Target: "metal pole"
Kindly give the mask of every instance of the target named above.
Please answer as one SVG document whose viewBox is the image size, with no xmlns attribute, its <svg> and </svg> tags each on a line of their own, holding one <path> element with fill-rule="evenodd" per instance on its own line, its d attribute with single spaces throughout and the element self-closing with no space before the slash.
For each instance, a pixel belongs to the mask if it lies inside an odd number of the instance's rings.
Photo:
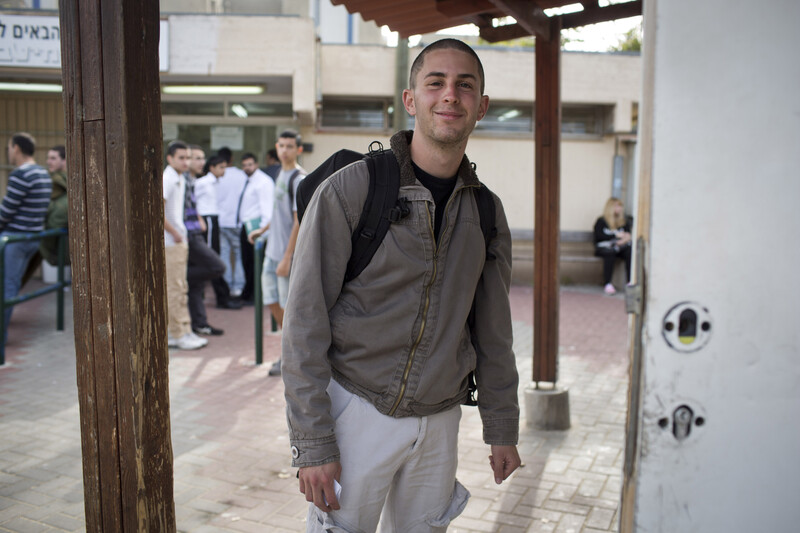
<svg viewBox="0 0 800 533">
<path fill-rule="evenodd" d="M 396 52 L 395 90 L 393 108 L 393 128 L 395 131 L 408 129 L 408 116 L 403 103 L 402 96 L 403 90 L 407 88 L 408 82 L 409 60 L 408 38 L 400 38 L 397 45 Z"/>
<path fill-rule="evenodd" d="M 5 321 L 6 306 L 5 301 L 5 257 L 6 245 L 8 241 L 8 237 L 4 236 L 0 238 L 0 320 L 3 322 L 0 322 L 0 366 L 5 365 L 6 324 Z"/>
<path fill-rule="evenodd" d="M 263 303 L 261 279 L 262 267 L 261 251 L 264 247 L 264 241 L 260 239 L 255 241 L 254 256 L 254 297 L 255 319 L 255 364 L 260 366 L 263 362 Z"/>
<path fill-rule="evenodd" d="M 64 281 L 65 255 L 65 241 L 67 233 L 65 232 L 58 236 L 58 264 L 57 279 L 58 283 L 57 300 L 57 331 L 64 331 L 64 289 L 65 285 Z"/>
</svg>

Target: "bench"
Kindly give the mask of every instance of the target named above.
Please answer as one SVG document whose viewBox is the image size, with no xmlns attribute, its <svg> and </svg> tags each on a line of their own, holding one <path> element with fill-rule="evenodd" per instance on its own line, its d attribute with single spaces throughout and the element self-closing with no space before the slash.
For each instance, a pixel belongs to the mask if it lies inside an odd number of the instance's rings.
<svg viewBox="0 0 800 533">
<path fill-rule="evenodd" d="M 602 259 L 594 255 L 593 233 L 589 231 L 582 232 L 576 231 L 561 231 L 559 265 L 559 277 L 562 285 L 592 285 L 601 286 L 603 281 L 602 270 Z M 512 284 L 529 285 L 533 283 L 533 255 L 534 249 L 533 232 L 529 230 L 512 230 Z M 623 261 L 618 261 L 615 267 L 612 283 L 619 288 L 625 287 L 626 282 L 624 266 Z"/>
</svg>

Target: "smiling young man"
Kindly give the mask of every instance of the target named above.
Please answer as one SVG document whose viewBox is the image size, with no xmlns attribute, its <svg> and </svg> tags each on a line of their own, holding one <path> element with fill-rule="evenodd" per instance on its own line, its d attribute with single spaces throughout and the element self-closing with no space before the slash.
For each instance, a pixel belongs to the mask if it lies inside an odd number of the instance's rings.
<svg viewBox="0 0 800 533">
<path fill-rule="evenodd" d="M 396 133 L 390 143 L 400 168 L 400 196 L 409 208 L 410 214 L 392 226 L 368 266 L 353 281 L 342 283 L 351 250 L 351 236 L 359 220 L 367 194 L 369 176 L 365 161 L 344 168 L 318 187 L 300 228 L 285 317 L 283 368 L 292 451 L 301 489 L 310 503 L 307 531 L 375 531 L 380 521 L 382 532 L 441 532 L 464 508 L 470 493 L 455 479 L 460 408 L 467 396 L 469 372 L 475 371 L 484 442 L 492 447 L 489 458 L 492 479 L 499 484 L 518 467 L 518 378 L 513 350 L 508 294 L 511 266 L 511 238 L 501 202 L 495 196 L 497 234 L 486 248 L 474 192 L 482 186 L 464 152 L 470 135 L 488 108 L 482 65 L 474 50 L 458 40 L 446 39 L 427 46 L 412 64 L 409 86 L 403 96 L 406 110 L 416 119 L 415 130 Z M 474 331 L 466 324 L 474 300 Z"/>
</svg>

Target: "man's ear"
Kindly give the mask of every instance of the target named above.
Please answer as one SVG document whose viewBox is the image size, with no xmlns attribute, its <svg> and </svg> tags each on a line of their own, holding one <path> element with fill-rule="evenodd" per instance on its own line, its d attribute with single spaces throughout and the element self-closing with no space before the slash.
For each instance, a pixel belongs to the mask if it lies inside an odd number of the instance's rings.
<svg viewBox="0 0 800 533">
<path fill-rule="evenodd" d="M 489 99 L 488 95 L 482 95 L 481 98 L 481 103 L 478 110 L 477 119 L 479 122 L 485 116 L 488 110 L 489 104 Z"/>
<path fill-rule="evenodd" d="M 415 103 L 413 91 L 410 89 L 405 89 L 402 94 L 403 102 L 405 108 L 409 115 L 414 116 L 416 115 Z"/>
</svg>

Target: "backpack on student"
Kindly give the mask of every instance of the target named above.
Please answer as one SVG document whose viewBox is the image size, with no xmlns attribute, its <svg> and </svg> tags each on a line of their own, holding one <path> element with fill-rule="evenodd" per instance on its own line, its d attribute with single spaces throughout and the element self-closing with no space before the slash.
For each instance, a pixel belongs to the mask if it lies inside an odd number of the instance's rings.
<svg viewBox="0 0 800 533">
<path fill-rule="evenodd" d="M 336 152 L 301 181 L 297 189 L 297 215 L 300 223 L 316 188 L 330 176 L 340 169 L 356 161 L 363 160 L 367 163 L 369 174 L 369 189 L 358 224 L 351 237 L 352 249 L 345 276 L 345 282 L 355 279 L 369 263 L 386 235 L 391 224 L 407 217 L 410 211 L 406 198 L 398 198 L 400 186 L 400 169 L 392 150 L 385 150 L 380 142 L 373 140 L 366 155 L 345 148 Z M 484 184 L 473 189 L 480 218 L 480 226 L 484 237 L 487 261 L 497 259 L 489 251 L 489 245 L 498 232 L 495 226 L 496 210 L 492 193 Z M 477 405 L 475 394 L 477 389 L 473 372 L 469 376 L 469 396 L 464 405 Z M 474 299 L 467 323 L 474 336 L 475 306 Z"/>
</svg>

